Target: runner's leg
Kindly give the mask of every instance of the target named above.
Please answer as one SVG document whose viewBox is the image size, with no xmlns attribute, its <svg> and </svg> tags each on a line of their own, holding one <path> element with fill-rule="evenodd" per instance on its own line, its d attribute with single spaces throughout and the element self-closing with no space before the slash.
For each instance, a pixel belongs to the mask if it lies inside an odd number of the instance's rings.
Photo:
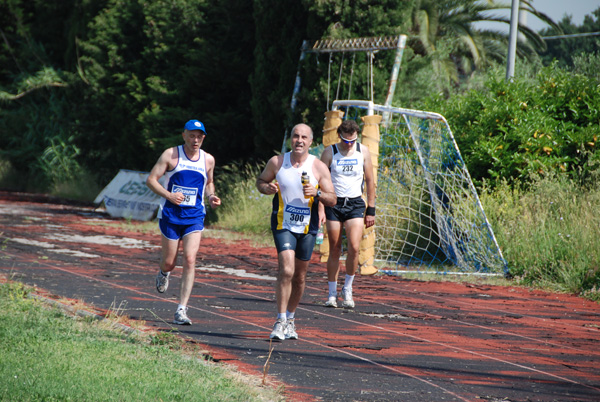
<svg viewBox="0 0 600 402">
<path fill-rule="evenodd" d="M 327 262 L 327 268 L 328 282 L 337 282 L 339 270 L 339 262 L 342 250 L 342 224 L 338 221 L 328 221 L 326 223 L 328 240 L 329 242 L 329 254 Z"/>
<path fill-rule="evenodd" d="M 344 223 L 348 246 L 348 252 L 346 260 L 346 275 L 355 275 L 358 266 L 358 258 L 360 243 L 363 233 L 363 218 L 354 218 L 348 220 Z"/>
<path fill-rule="evenodd" d="M 278 253 L 278 265 L 279 263 L 278 275 L 276 285 L 276 290 L 277 308 L 279 314 L 285 314 L 289 303 L 292 292 L 292 280 L 294 277 L 295 265 L 294 267 L 295 251 L 293 250 L 284 250 Z"/>
<path fill-rule="evenodd" d="M 201 237 L 201 232 L 197 231 L 188 234 L 183 237 L 183 268 L 180 295 L 180 305 L 187 306 L 193 287 L 195 275 L 195 266 L 196 256 L 200 245 Z"/>
<path fill-rule="evenodd" d="M 309 261 L 305 261 L 297 259 L 295 259 L 295 268 L 292 281 L 291 292 L 287 306 L 287 310 L 292 313 L 294 313 L 301 300 L 305 287 L 305 282 L 306 274 L 308 269 Z"/>
<path fill-rule="evenodd" d="M 167 238 L 163 235 L 161 238 L 161 253 L 160 268 L 165 274 L 173 270 L 175 266 L 179 244 L 179 240 L 171 240 Z"/>
</svg>

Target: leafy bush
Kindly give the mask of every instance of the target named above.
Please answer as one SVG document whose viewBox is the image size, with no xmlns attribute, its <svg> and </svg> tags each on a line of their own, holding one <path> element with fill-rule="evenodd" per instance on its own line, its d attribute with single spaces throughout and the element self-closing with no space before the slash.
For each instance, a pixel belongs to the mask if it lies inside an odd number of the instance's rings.
<svg viewBox="0 0 600 402">
<path fill-rule="evenodd" d="M 528 181 L 535 175 L 547 175 L 552 172 L 568 174 L 572 178 L 582 181 L 587 180 L 591 174 L 590 170 L 600 159 L 597 142 L 600 137 L 600 81 L 591 76 L 575 73 L 559 68 L 554 64 L 542 69 L 533 81 L 522 77 L 508 82 L 496 71 L 489 76 L 484 85 L 485 90 L 475 90 L 443 100 L 440 96 L 428 98 L 421 107 L 441 113 L 447 118 L 472 177 L 479 184 L 485 179 L 490 180 L 492 184 L 504 179 L 511 181 Z"/>
</svg>

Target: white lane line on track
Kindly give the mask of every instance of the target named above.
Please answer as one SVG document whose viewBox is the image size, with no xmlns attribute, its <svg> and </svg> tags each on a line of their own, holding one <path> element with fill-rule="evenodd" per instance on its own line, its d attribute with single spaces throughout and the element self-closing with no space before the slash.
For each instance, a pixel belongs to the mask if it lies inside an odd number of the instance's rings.
<svg viewBox="0 0 600 402">
<path fill-rule="evenodd" d="M 501 313 L 508 315 L 518 315 L 529 319 L 542 321 L 547 325 L 560 328 L 564 327 L 568 327 L 576 329 L 580 329 L 580 326 L 568 323 L 562 322 L 559 323 L 552 320 L 548 320 L 542 317 L 521 313 L 514 312 L 509 310 L 493 308 L 478 304 L 478 300 L 471 303 L 463 301 L 458 301 L 420 292 L 404 288 L 390 284 L 389 286 L 395 289 L 399 292 L 410 293 L 442 300 L 446 305 L 449 300 L 456 303 L 469 307 L 473 307 L 480 308 Z M 600 328 L 588 327 L 582 327 L 587 330 L 596 333 L 600 333 Z M 538 300 L 519 296 L 519 300 L 525 301 L 538 301 Z M 311 287 L 307 285 L 306 288 L 317 291 L 324 291 L 320 288 Z M 256 257 L 255 260 L 260 260 L 272 262 L 272 260 Z M 436 317 L 436 315 L 420 312 L 421 314 L 425 314 L 431 317 Z M 493 331 L 494 331 L 494 328 L 490 327 L 482 327 Z M 522 337 L 523 335 L 508 333 L 515 336 Z M 535 338 L 523 337 L 526 339 L 530 339 L 535 340 Z M 371 303 L 382 304 L 374 301 L 370 301 Z M 538 342 L 547 343 L 542 340 L 537 340 Z M 585 352 L 587 350 L 581 350 Z"/>
<path fill-rule="evenodd" d="M 10 241 L 27 245 L 31 245 L 42 248 L 47 251 L 55 253 L 71 255 L 76 257 L 85 258 L 100 258 L 100 256 L 98 255 L 86 253 L 76 250 L 67 249 L 61 248 L 56 248 L 56 245 L 51 243 L 35 241 L 35 240 L 19 238 L 9 238 Z"/>
<path fill-rule="evenodd" d="M 567 345 L 563 345 L 545 340 L 539 339 L 516 333 L 478 324 L 475 324 L 460 320 L 447 318 L 448 321 L 483 329 L 502 334 L 517 337 L 550 346 L 554 346 L 577 351 L 584 353 L 588 353 L 588 350 Z M 276 278 L 271 276 L 251 274 L 253 275 L 236 275 L 238 273 L 233 271 L 241 271 L 246 274 L 246 270 L 235 270 L 219 265 L 214 264 L 204 267 L 197 267 L 196 270 L 203 270 L 217 272 L 222 272 L 227 274 L 231 273 L 238 276 L 249 278 L 272 280 L 276 280 Z M 401 311 L 424 315 L 428 317 L 437 318 L 444 318 L 443 316 L 387 304 L 370 300 L 369 303 L 395 309 Z M 318 288 L 306 285 L 306 289 L 317 291 L 323 290 Z M 469 306 L 471 304 L 463 303 Z"/>
<path fill-rule="evenodd" d="M 196 271 L 221 272 L 226 274 L 243 278 L 259 279 L 260 280 L 275 281 L 278 279 L 272 276 L 256 274 L 250 273 L 243 269 L 230 268 L 220 265 L 213 264 L 209 264 L 204 266 L 196 267 Z"/>
<path fill-rule="evenodd" d="M 516 315 L 528 318 L 529 319 L 538 320 L 544 322 L 548 327 L 548 325 L 561 328 L 566 327 L 570 327 L 576 329 L 581 329 L 582 327 L 566 322 L 558 322 L 541 317 L 517 312 L 485 306 L 484 304 L 479 304 L 475 300 L 472 304 L 465 301 L 455 300 L 451 298 L 445 298 L 441 296 L 438 296 L 408 289 L 405 289 L 397 286 L 389 285 L 398 291 L 398 292 L 411 293 L 418 296 L 428 297 L 432 299 L 442 300 L 446 306 L 449 301 L 452 303 L 469 307 L 477 306 L 477 309 L 483 309 L 500 313 L 507 315 Z M 591 332 L 600 333 L 600 328 L 584 327 L 583 328 Z M 517 299 L 524 302 L 529 301 L 537 301 L 539 300 L 526 298 Z"/>
<path fill-rule="evenodd" d="M 457 323 L 468 326 L 484 329 L 493 332 L 516 337 L 524 339 L 545 345 L 558 347 L 566 349 L 569 349 L 583 353 L 589 353 L 589 350 L 568 345 L 561 344 L 520 334 L 483 325 L 471 323 L 465 321 L 449 318 L 445 318 L 444 316 L 433 314 L 418 310 L 411 309 L 385 303 L 368 300 L 368 303 L 382 306 L 394 309 L 399 311 L 412 313 L 426 316 L 427 317 L 440 319 L 443 318 L 448 321 Z M 305 287 L 309 289 L 309 286 Z"/>
<path fill-rule="evenodd" d="M 445 388 L 423 378 L 402 371 L 394 367 L 388 366 L 344 350 L 339 349 L 317 342 L 306 339 L 300 341 L 311 344 L 356 358 L 371 364 L 416 380 L 438 389 L 463 401 L 467 402 L 471 399 L 466 399 Z M 71 271 L 67 269 L 55 266 L 47 262 L 38 262 L 38 263 L 59 271 L 81 277 L 93 281 L 103 283 L 112 287 L 120 288 L 137 294 L 172 303 L 177 305 L 177 301 L 170 300 L 156 295 L 118 284 L 105 280 L 100 279 L 87 275 Z M 239 322 L 249 326 L 260 328 L 266 331 L 270 331 L 271 327 L 267 327 L 235 317 L 194 306 L 188 306 L 189 309 L 200 311 L 204 313 Z M 254 297 L 260 299 L 269 300 L 271 299 L 258 297 L 248 293 L 237 291 L 235 292 L 247 296 Z M 212 285 L 223 290 L 232 291 L 229 289 Z M 10 255 L 16 258 L 16 255 L 5 252 L 1 252 Z"/>
<path fill-rule="evenodd" d="M 598 391 L 600 391 L 600 388 L 589 385 L 541 370 L 505 360 L 470 350 L 428 339 L 390 329 L 345 318 L 336 316 L 319 311 L 298 306 L 298 309 L 351 323 L 365 326 L 372 329 L 376 329 L 396 335 L 404 336 L 418 341 L 435 345 L 448 349 L 474 355 L 486 359 L 498 362 L 530 371 L 534 372 L 567 382 L 575 384 Z M 258 299 L 269 300 L 271 299 L 259 297 L 252 294 L 227 288 L 220 286 L 204 282 L 201 284 L 211 286 L 220 289 L 258 298 Z M 336 348 L 332 349 L 342 352 L 344 352 Z M 328 347 L 326 344 L 321 346 Z"/>
<path fill-rule="evenodd" d="M 512 362 L 470 350 L 439 342 L 375 325 L 352 320 L 347 318 L 339 317 L 319 311 L 298 306 L 298 309 L 351 323 L 413 339 L 452 350 L 477 356 L 481 358 L 494 361 L 533 372 L 600 392 L 599 388 L 535 368 Z M 467 400 L 442 387 L 427 380 L 401 371 L 393 367 L 387 366 L 338 348 L 305 339 L 299 339 L 299 340 L 357 358 L 369 363 L 423 382 L 440 389 L 462 400 Z M 115 287 L 121 288 L 135 293 L 176 304 L 177 301 L 170 300 L 156 295 L 87 275 L 74 272 L 64 268 L 58 267 L 46 262 L 37 261 L 39 263 L 61 271 Z M 188 306 L 188 308 L 221 317 L 229 319 L 269 331 L 271 328 L 213 311 L 194 306 Z M 200 282 L 201 285 L 213 287 L 227 292 L 231 292 L 257 299 L 271 301 L 270 298 L 256 296 L 255 294 L 240 291 L 205 282 Z M 126 265 L 140 268 L 148 269 L 135 264 L 130 263 Z M 118 261 L 116 259 L 106 258 L 108 260 Z M 11 255 L 11 253 L 3 252 L 3 253 Z M 13 253 L 13 257 L 17 257 Z"/>
</svg>

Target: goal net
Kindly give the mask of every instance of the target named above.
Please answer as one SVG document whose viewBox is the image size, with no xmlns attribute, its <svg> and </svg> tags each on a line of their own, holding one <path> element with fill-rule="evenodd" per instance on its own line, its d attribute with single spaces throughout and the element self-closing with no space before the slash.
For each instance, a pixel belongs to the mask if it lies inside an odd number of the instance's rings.
<svg viewBox="0 0 600 402">
<path fill-rule="evenodd" d="M 378 114 L 382 116 L 379 132 L 378 156 L 375 163 L 377 182 L 376 196 L 377 214 L 375 230 L 374 258 L 384 266 L 383 272 L 396 273 L 409 271 L 460 272 L 470 272 L 500 274 L 507 272 L 507 266 L 449 126 L 442 114 L 376 105 L 369 101 L 348 101 L 334 101 L 333 110 L 343 111 L 346 119 L 356 119 L 360 126 L 364 116 Z"/>
</svg>

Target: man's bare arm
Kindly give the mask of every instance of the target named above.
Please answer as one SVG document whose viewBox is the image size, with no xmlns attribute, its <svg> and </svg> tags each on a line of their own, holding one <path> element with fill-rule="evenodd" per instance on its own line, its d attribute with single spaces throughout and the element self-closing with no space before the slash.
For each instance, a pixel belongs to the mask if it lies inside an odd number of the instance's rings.
<svg viewBox="0 0 600 402">
<path fill-rule="evenodd" d="M 331 179 L 331 176 L 328 167 L 320 160 L 315 160 L 313 164 L 313 171 L 318 175 L 317 178 L 321 194 L 318 199 L 322 203 L 326 206 L 333 206 L 337 203 L 337 199 Z M 305 196 L 311 196 L 313 197 L 317 195 L 317 189 L 312 186 L 305 186 L 305 190 L 304 192 Z"/>
<path fill-rule="evenodd" d="M 273 183 L 280 165 L 278 158 L 278 156 L 273 156 L 269 161 L 261 173 L 258 177 L 256 181 L 256 186 L 259 192 L 268 195 L 272 195 L 278 192 L 278 187 L 276 183 Z"/>
<path fill-rule="evenodd" d="M 172 193 L 168 191 L 158 181 L 166 172 L 169 167 L 169 162 L 173 156 L 174 148 L 170 148 L 165 150 L 152 169 L 146 181 L 147 186 L 156 194 L 168 200 L 178 206 L 184 199 L 183 193 Z"/>
<path fill-rule="evenodd" d="M 213 209 L 221 205 L 221 199 L 216 195 L 216 191 L 214 183 L 214 175 L 215 159 L 211 154 L 205 153 L 206 162 L 207 170 L 207 180 L 205 188 L 205 193 L 208 199 L 210 205 Z"/>
</svg>

